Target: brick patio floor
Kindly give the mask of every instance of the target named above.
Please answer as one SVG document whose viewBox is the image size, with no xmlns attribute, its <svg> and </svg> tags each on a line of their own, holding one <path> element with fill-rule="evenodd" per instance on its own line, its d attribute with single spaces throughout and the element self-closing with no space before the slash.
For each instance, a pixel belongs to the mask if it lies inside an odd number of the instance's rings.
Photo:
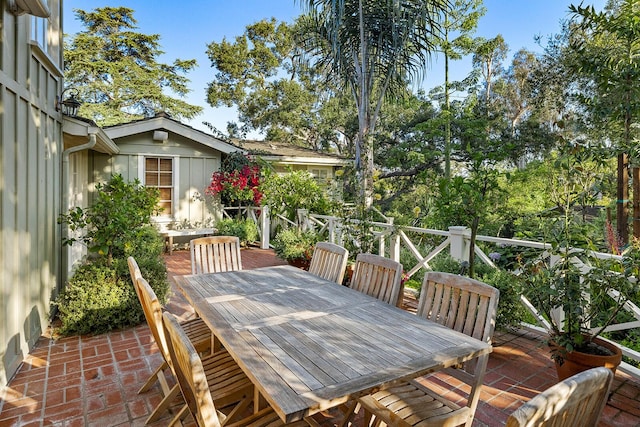
<svg viewBox="0 0 640 427">
<path fill-rule="evenodd" d="M 7 387 L 0 392 L 0 427 L 15 426 L 106 426 L 143 426 L 150 412 L 162 398 L 157 385 L 145 393 L 137 394 L 139 387 L 162 360 L 145 323 L 136 327 L 100 335 L 53 339 L 47 334 L 42 337 Z M 510 333 L 496 332 L 481 399 L 473 426 L 499 426 L 504 424 L 508 415 L 520 405 L 556 382 L 555 370 L 542 341 L 543 337 L 531 332 Z M 600 426 L 640 426 L 640 381 L 618 371 Z M 247 269 L 285 263 L 273 255 L 272 251 L 252 248 L 242 252 L 243 267 Z M 177 251 L 166 258 L 170 279 L 174 274 L 190 274 L 189 251 Z M 167 308 L 185 319 L 194 314 L 181 296 L 173 294 Z M 465 396 L 446 376 L 442 375 L 434 380 L 433 387 L 441 387 L 443 394 Z M 316 415 L 324 426 L 334 426 L 332 413 Z M 168 414 L 151 425 L 164 427 L 170 419 Z M 415 301 L 406 295 L 405 308 L 409 310 L 415 307 Z"/>
</svg>

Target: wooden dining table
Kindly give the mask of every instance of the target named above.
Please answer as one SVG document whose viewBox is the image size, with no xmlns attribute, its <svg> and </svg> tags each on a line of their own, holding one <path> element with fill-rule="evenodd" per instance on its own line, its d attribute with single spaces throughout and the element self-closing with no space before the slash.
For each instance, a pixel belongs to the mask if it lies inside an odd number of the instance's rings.
<svg viewBox="0 0 640 427">
<path fill-rule="evenodd" d="M 177 276 L 176 283 L 198 314 L 212 330 L 213 334 L 247 374 L 260 394 L 274 409 L 285 423 L 295 421 L 369 393 L 383 386 L 443 369 L 491 352 L 491 345 L 430 321 L 366 295 L 291 266 L 277 266 L 243 271 Z"/>
</svg>

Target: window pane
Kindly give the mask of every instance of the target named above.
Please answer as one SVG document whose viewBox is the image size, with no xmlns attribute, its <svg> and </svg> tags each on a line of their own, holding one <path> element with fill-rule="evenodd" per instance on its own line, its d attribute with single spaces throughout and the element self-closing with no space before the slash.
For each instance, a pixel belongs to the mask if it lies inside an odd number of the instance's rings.
<svg viewBox="0 0 640 427">
<path fill-rule="evenodd" d="M 151 173 L 147 172 L 145 175 L 145 185 L 148 186 L 158 186 L 158 175 L 155 173 Z"/>
<path fill-rule="evenodd" d="M 150 171 L 157 171 L 158 169 L 158 159 L 156 158 L 146 158 L 145 161 L 145 170 L 149 172 Z"/>
<path fill-rule="evenodd" d="M 172 199 L 172 189 L 170 188 L 160 188 L 160 199 L 162 200 L 166 200 L 171 201 Z"/>
<path fill-rule="evenodd" d="M 172 160 L 170 159 L 160 159 L 160 170 L 164 172 L 171 172 L 172 170 Z"/>
<path fill-rule="evenodd" d="M 159 181 L 160 181 L 159 185 L 162 186 L 171 186 L 172 184 L 172 176 L 171 174 L 161 173 L 159 177 Z"/>
</svg>

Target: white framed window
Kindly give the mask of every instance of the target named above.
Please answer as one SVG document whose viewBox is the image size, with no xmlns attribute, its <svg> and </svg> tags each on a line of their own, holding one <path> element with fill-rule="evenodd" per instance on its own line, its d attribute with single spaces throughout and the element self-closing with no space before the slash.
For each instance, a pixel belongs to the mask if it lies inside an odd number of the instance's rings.
<svg viewBox="0 0 640 427">
<path fill-rule="evenodd" d="M 310 174 L 317 180 L 322 181 L 326 181 L 328 177 L 328 171 L 325 169 L 311 169 Z"/>
<path fill-rule="evenodd" d="M 38 52 L 42 53 L 55 67 L 62 68 L 62 39 L 61 26 L 62 0 L 17 0 L 18 5 L 22 4 L 22 7 L 31 15 L 29 19 L 30 27 L 30 44 L 36 47 Z"/>
<path fill-rule="evenodd" d="M 156 157 L 146 156 L 144 159 L 144 185 L 147 187 L 158 188 L 160 195 L 158 207 L 163 209 L 159 215 L 171 217 L 174 213 L 174 198 L 175 176 L 175 170 L 174 159 L 170 157 Z"/>
</svg>

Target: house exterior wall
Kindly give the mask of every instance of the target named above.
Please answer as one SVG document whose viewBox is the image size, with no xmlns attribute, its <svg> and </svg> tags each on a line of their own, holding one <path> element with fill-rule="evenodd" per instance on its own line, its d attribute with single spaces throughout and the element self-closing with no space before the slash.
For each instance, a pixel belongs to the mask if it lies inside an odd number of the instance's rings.
<svg viewBox="0 0 640 427">
<path fill-rule="evenodd" d="M 163 142 L 154 142 L 152 132 L 120 138 L 115 141 L 121 150 L 119 155 L 110 156 L 93 152 L 93 184 L 108 181 L 113 174 L 121 174 L 125 180 L 132 181 L 137 178 L 144 184 L 144 158 L 149 157 L 169 158 L 173 160 L 173 195 L 172 212 L 164 212 L 154 220 L 163 228 L 171 227 L 178 223 L 193 226 L 210 225 L 222 217 L 221 207 L 213 204 L 210 197 L 204 198 L 204 190 L 210 183 L 212 173 L 220 169 L 222 155 L 219 151 L 207 148 L 179 135 L 169 132 L 169 139 Z"/>
<path fill-rule="evenodd" d="M 62 141 L 62 115 L 55 111 L 55 100 L 62 87 L 62 31 L 60 25 L 61 0 L 49 0 L 48 5 L 52 15 L 49 19 L 37 18 L 25 14 L 16 16 L 9 11 L 5 1 L 1 0 L 0 23 L 1 50 L 0 57 L 0 248 L 0 388 L 4 387 L 19 366 L 22 360 L 47 326 L 51 299 L 60 289 L 60 227 L 56 221 L 60 208 L 60 184 Z"/>
</svg>

